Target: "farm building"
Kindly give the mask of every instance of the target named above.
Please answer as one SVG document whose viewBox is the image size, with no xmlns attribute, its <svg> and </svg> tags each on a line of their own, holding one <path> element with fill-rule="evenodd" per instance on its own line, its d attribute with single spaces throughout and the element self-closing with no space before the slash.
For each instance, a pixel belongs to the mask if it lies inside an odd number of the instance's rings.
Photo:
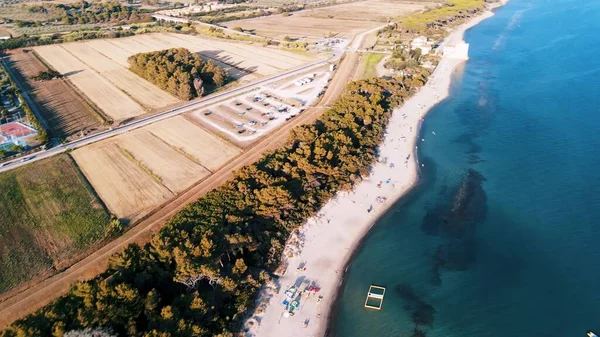
<svg viewBox="0 0 600 337">
<path fill-rule="evenodd" d="M 13 145 L 17 145 L 26 146 L 25 138 L 38 134 L 34 128 L 19 122 L 9 122 L 11 123 L 0 124 L 0 149 L 8 148 Z"/>
</svg>

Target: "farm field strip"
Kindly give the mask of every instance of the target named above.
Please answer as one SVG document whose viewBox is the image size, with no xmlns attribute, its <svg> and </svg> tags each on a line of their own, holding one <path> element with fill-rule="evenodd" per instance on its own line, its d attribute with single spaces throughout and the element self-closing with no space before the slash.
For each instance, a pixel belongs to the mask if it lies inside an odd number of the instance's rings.
<svg viewBox="0 0 600 337">
<path fill-rule="evenodd" d="M 190 44 L 198 47 L 193 47 L 195 52 L 220 59 L 220 54 L 223 53 L 231 57 L 234 62 L 238 62 L 247 59 L 249 63 L 254 63 L 258 66 L 276 68 L 280 70 L 296 67 L 314 60 L 314 59 L 300 55 L 275 49 L 271 49 L 261 48 L 247 44 L 239 43 L 226 43 L 219 41 L 207 40 L 193 36 L 177 34 L 172 34 L 168 36 L 182 40 L 182 43 Z"/>
<path fill-rule="evenodd" d="M 141 78 L 127 69 L 123 68 L 120 64 L 114 61 L 83 43 L 68 43 L 61 46 L 84 63 L 98 72 L 121 90 L 125 92 L 137 102 L 142 105 L 148 108 L 155 109 L 168 105 L 180 102 L 181 101 L 147 81 Z"/>
<path fill-rule="evenodd" d="M 171 198 L 174 194 L 164 186 L 156 181 L 141 167 L 125 154 L 123 150 L 114 141 L 110 141 L 92 145 L 76 150 L 72 154 L 80 168 L 109 209 L 120 218 L 134 218 L 142 212 Z"/>
<path fill-rule="evenodd" d="M 415 3 L 407 1 L 381 0 L 371 0 L 364 2 L 355 2 L 320 8 L 315 8 L 300 12 L 303 17 L 310 17 L 329 18 L 333 15 L 333 19 L 342 20 L 362 21 L 364 20 L 380 22 L 385 22 L 389 19 L 393 18 L 416 11 L 424 9 L 428 5 L 438 5 L 434 2 L 423 2 Z"/>
<path fill-rule="evenodd" d="M 199 40 L 191 36 L 183 35 L 180 37 L 186 42 L 182 42 L 182 45 L 187 43 L 187 47 L 189 50 L 222 62 L 234 65 L 236 67 L 251 71 L 255 71 L 262 75 L 272 74 L 281 70 L 269 64 L 269 62 L 265 62 L 258 58 L 258 60 L 249 53 L 246 54 L 242 53 L 240 55 L 241 50 L 234 48 L 230 50 L 223 48 L 216 43 L 209 45 L 205 41 Z"/>
<path fill-rule="evenodd" d="M 337 37 L 349 38 L 356 33 L 376 27 L 378 23 L 366 21 L 359 21 L 341 20 L 317 18 L 304 17 L 296 15 L 285 17 L 278 15 L 263 18 L 232 21 L 225 24 L 229 28 L 238 26 L 248 30 L 254 30 L 257 34 L 273 38 L 281 39 L 287 36 L 295 38 L 306 38 L 309 40 L 319 40 L 331 34 L 336 34 Z"/>
<path fill-rule="evenodd" d="M 134 54 L 153 51 L 154 49 L 149 47 L 142 44 L 136 40 L 124 38 L 118 39 L 109 39 L 105 41 L 115 46 L 124 50 L 129 54 L 128 57 Z M 123 60 L 128 67 L 127 58 Z"/>
<path fill-rule="evenodd" d="M 80 61 L 59 45 L 52 45 L 48 46 L 35 47 L 34 50 L 48 63 L 67 78 L 93 102 L 108 115 L 115 119 L 122 119 L 136 116 L 145 113 L 144 109 L 138 104 L 121 91 L 117 89 L 107 80 Z"/>
<path fill-rule="evenodd" d="M 211 173 L 208 170 L 176 150 L 156 136 L 149 132 L 144 130 L 136 130 L 138 131 L 126 134 L 118 138 L 117 142 L 122 148 L 131 153 L 133 157 L 141 162 L 160 178 L 162 183 L 170 190 L 176 192 L 180 192 L 184 190 L 194 182 L 202 179 Z"/>
<path fill-rule="evenodd" d="M 107 40 L 98 39 L 94 40 L 86 41 L 86 45 L 105 55 L 122 66 L 127 68 L 129 65 L 127 59 L 131 54 L 131 53 L 111 43 Z"/>
<path fill-rule="evenodd" d="M 313 58 L 295 53 L 273 48 L 258 48 L 252 45 L 243 43 L 236 43 L 235 48 L 231 48 L 230 44 L 223 43 L 222 41 L 216 41 L 200 38 L 196 36 L 192 36 L 177 34 L 171 34 L 171 38 L 177 38 L 186 42 L 190 41 L 199 45 L 203 46 L 203 48 L 214 48 L 215 45 L 228 52 L 236 51 L 243 51 L 242 55 L 246 55 L 246 51 L 271 58 L 279 56 L 284 60 L 276 59 L 286 64 L 285 67 L 296 66 L 315 60 Z"/>
<path fill-rule="evenodd" d="M 181 116 L 177 116 L 148 126 L 149 131 L 173 147 L 178 148 L 195 158 L 206 168 L 213 172 L 232 158 L 241 153 L 240 149 L 195 125 Z"/>
</svg>

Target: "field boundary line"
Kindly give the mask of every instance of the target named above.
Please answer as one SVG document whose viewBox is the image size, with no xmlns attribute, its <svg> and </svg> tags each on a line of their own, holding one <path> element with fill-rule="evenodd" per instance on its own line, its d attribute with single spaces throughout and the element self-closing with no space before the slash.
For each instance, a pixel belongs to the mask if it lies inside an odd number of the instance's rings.
<svg viewBox="0 0 600 337">
<path fill-rule="evenodd" d="M 182 155 L 190 160 L 203 168 L 209 172 L 211 176 L 214 172 L 205 166 L 196 158 L 181 148 L 170 144 L 159 137 L 151 131 L 149 129 L 148 134 L 155 138 L 160 142 L 171 148 Z"/>
<path fill-rule="evenodd" d="M 162 183 L 162 178 L 155 173 L 146 165 L 142 161 L 138 159 L 129 151 L 122 146 L 122 145 L 115 142 L 115 145 L 124 155 L 126 157 L 137 166 L 140 168 L 155 181 L 155 182 L 164 187 L 172 194 L 175 195 L 175 193 L 165 185 Z"/>
</svg>

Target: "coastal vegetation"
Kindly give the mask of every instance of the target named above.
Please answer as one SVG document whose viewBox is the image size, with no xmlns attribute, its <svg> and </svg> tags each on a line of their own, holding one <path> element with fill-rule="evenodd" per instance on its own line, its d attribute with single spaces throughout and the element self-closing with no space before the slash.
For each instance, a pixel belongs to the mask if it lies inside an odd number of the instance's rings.
<svg viewBox="0 0 600 337">
<path fill-rule="evenodd" d="M 61 154 L 54 157 L 0 174 L 0 226 L 0 270 L 0 294 L 35 277 L 68 266 L 67 261 L 75 255 L 82 252 L 97 241 L 106 237 L 110 218 L 108 213 L 91 188 L 71 158 L 67 155 Z"/>
<path fill-rule="evenodd" d="M 374 161 L 393 107 L 402 103 L 427 80 L 423 75 L 386 80 L 374 78 L 350 83 L 345 93 L 313 124 L 295 127 L 286 143 L 278 149 L 266 153 L 255 163 L 234 172 L 233 178 L 180 211 L 143 247 L 133 244 L 111 258 L 108 269 L 93 280 L 75 283 L 68 293 L 37 312 L 15 322 L 0 333 L 1 337 L 30 336 L 63 336 L 73 330 L 108 329 L 121 336 L 204 336 L 229 337 L 237 333 L 248 309 L 253 308 L 258 290 L 272 277 L 271 273 L 278 266 L 286 239 L 338 192 L 351 190 L 353 186 L 367 176 Z"/>
<path fill-rule="evenodd" d="M 164 90 L 181 99 L 186 100 L 201 96 L 206 92 L 224 85 L 228 76 L 227 72 L 222 68 L 216 65 L 210 60 L 205 62 L 197 55 L 184 48 L 175 48 L 160 51 L 136 54 L 129 57 L 130 70 L 145 79 L 155 84 Z"/>
<path fill-rule="evenodd" d="M 91 2 L 83 1 L 71 4 L 52 4 L 26 5 L 16 9 L 10 10 L 4 10 L 0 12 L 0 17 L 13 22 L 16 27 L 39 27 L 46 23 L 50 23 L 59 22 L 64 25 L 81 24 L 137 23 L 153 21 L 151 15 L 147 13 L 142 13 L 138 10 L 132 7 L 124 6 L 115 1 L 103 2 Z"/>
<path fill-rule="evenodd" d="M 470 17 L 475 13 L 481 11 L 485 5 L 485 0 L 447 0 L 443 5 L 427 10 L 423 12 L 409 15 L 405 18 L 401 19 L 400 27 L 410 32 L 423 34 L 432 32 L 444 26 L 448 26 L 456 22 L 461 22 Z"/>
</svg>

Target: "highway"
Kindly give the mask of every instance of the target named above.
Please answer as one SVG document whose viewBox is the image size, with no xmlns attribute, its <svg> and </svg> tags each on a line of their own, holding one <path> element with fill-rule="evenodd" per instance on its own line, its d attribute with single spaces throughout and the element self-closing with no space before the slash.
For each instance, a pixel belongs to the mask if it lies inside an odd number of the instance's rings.
<svg viewBox="0 0 600 337">
<path fill-rule="evenodd" d="M 324 65 L 335 60 L 341 56 L 341 54 L 335 54 L 330 58 L 310 64 L 264 79 L 220 93 L 213 94 L 194 102 L 163 112 L 105 131 L 42 151 L 18 158 L 10 162 L 4 163 L 0 168 L 0 172 L 4 172 L 43 159 L 93 143 L 163 120 L 183 113 L 201 108 L 204 106 L 216 103 L 222 100 L 236 96 L 249 91 L 255 90 L 263 86 L 289 76 L 293 76 Z"/>
</svg>

